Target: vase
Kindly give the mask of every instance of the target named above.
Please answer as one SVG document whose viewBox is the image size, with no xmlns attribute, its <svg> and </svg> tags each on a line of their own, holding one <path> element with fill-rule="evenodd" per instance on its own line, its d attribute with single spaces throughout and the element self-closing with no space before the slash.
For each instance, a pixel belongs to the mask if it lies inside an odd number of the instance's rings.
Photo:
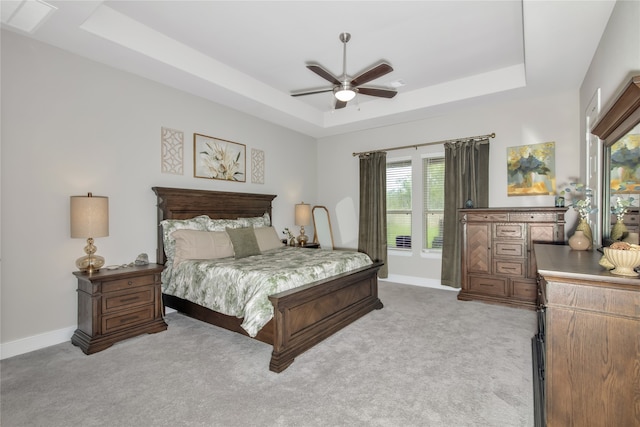
<svg viewBox="0 0 640 427">
<path fill-rule="evenodd" d="M 610 239 L 615 241 L 620 240 L 622 240 L 628 233 L 628 232 L 627 228 L 622 219 L 618 219 L 616 223 L 614 225 L 611 230 L 610 237 Z"/>
<path fill-rule="evenodd" d="M 587 238 L 582 230 L 576 230 L 576 232 L 569 238 L 568 242 L 570 247 L 574 250 L 588 250 L 591 244 L 591 240 Z"/>
<path fill-rule="evenodd" d="M 584 235 L 588 240 L 589 242 L 589 247 L 586 249 L 591 249 L 592 247 L 593 236 L 591 228 L 587 220 L 583 218 L 581 218 L 576 228 L 576 232 L 578 231 L 582 231 Z"/>
</svg>

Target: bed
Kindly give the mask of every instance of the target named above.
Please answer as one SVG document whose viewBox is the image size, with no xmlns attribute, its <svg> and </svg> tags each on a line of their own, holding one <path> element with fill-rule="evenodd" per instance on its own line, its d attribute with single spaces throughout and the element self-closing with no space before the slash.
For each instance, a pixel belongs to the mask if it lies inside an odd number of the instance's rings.
<svg viewBox="0 0 640 427">
<path fill-rule="evenodd" d="M 292 289 L 267 296 L 273 307 L 273 318 L 261 328 L 253 338 L 273 346 L 269 369 L 278 374 L 291 365 L 296 357 L 341 329 L 375 309 L 380 309 L 384 306 L 378 297 L 377 273 L 383 263 L 375 261 L 370 265 Z M 259 217 L 267 213 L 271 218 L 274 195 L 153 187 L 157 198 L 158 216 L 157 263 L 167 264 L 161 220 L 185 220 L 205 215 L 213 219 L 230 219 Z M 223 314 L 174 295 L 163 294 L 164 305 L 196 319 L 248 336 L 247 331 L 241 326 L 244 319 Z M 317 249 L 298 249 L 302 251 L 313 251 Z"/>
</svg>

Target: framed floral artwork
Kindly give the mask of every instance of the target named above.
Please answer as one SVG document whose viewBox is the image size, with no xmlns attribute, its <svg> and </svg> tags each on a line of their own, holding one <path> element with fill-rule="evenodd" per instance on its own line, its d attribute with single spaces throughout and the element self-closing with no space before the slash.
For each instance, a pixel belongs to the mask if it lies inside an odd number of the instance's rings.
<svg viewBox="0 0 640 427">
<path fill-rule="evenodd" d="M 508 196 L 528 196 L 553 195 L 556 193 L 555 164 L 555 142 L 546 142 L 544 143 L 511 147 L 507 148 L 507 165 L 508 169 L 507 186 Z"/>
<path fill-rule="evenodd" d="M 211 179 L 215 179 L 240 182 L 246 182 L 246 145 L 208 136 L 194 133 L 194 177 Z"/>
</svg>

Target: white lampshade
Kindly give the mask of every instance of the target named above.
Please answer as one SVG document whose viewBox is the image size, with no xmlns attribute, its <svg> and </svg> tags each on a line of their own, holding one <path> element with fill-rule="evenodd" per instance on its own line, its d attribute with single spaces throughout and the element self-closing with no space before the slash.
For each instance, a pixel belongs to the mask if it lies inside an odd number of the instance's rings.
<svg viewBox="0 0 640 427">
<path fill-rule="evenodd" d="M 311 221 L 311 208 L 309 204 L 302 203 L 300 204 L 295 204 L 295 225 L 302 226 L 309 225 Z"/>
<path fill-rule="evenodd" d="M 90 193 L 86 196 L 71 196 L 70 205 L 70 212 L 71 238 L 105 237 L 109 235 L 109 220 L 108 197 L 100 196 L 94 196 Z"/>
<path fill-rule="evenodd" d="M 71 196 L 70 201 L 70 234 L 72 238 L 87 238 L 87 244 L 84 249 L 86 255 L 81 257 L 76 260 L 76 265 L 79 270 L 91 273 L 97 271 L 104 265 L 105 261 L 103 257 L 96 255 L 97 249 L 93 242 L 93 237 L 105 237 L 109 235 L 109 219 L 108 198 L 101 196 L 93 196 L 91 192 L 86 196 Z"/>
</svg>

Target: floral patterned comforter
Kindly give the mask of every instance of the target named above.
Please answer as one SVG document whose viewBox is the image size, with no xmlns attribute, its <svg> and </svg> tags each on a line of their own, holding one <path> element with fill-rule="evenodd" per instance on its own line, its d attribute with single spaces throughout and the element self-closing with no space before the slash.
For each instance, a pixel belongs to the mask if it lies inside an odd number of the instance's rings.
<svg viewBox="0 0 640 427">
<path fill-rule="evenodd" d="M 263 254 L 239 259 L 229 258 L 210 260 L 186 260 L 176 266 L 165 268 L 162 274 L 162 287 L 164 293 L 180 297 L 218 312 L 243 319 L 242 326 L 252 338 L 273 316 L 273 307 L 267 296 L 274 294 L 372 264 L 371 260 L 366 254 L 349 251 L 333 251 L 285 247 L 264 252 Z"/>
</svg>

